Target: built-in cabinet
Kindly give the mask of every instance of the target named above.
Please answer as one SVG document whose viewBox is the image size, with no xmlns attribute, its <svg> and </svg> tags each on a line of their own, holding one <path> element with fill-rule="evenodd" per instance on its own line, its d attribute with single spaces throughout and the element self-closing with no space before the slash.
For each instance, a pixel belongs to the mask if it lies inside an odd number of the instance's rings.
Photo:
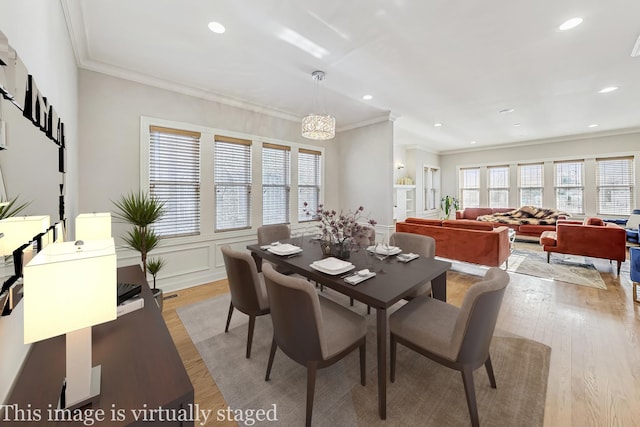
<svg viewBox="0 0 640 427">
<path fill-rule="evenodd" d="M 394 221 L 403 221 L 408 217 L 416 215 L 415 202 L 415 185 L 394 185 Z"/>
</svg>

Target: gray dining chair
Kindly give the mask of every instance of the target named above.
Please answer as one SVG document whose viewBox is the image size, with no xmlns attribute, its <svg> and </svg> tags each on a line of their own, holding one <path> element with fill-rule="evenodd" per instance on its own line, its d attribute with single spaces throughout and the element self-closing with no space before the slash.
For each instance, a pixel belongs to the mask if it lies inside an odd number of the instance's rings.
<svg viewBox="0 0 640 427">
<path fill-rule="evenodd" d="M 436 242 L 432 237 L 413 233 L 399 232 L 395 232 L 390 235 L 389 242 L 390 245 L 399 247 L 405 253 L 414 253 L 424 258 L 435 258 Z M 432 286 L 430 281 L 424 284 L 418 289 L 406 298 L 407 299 L 415 298 L 419 295 L 425 295 L 430 296 L 432 293 Z"/>
<path fill-rule="evenodd" d="M 228 245 L 221 245 L 221 251 L 223 256 L 231 297 L 225 331 L 227 334 L 234 309 L 234 308 L 249 316 L 248 334 L 247 339 L 246 358 L 250 358 L 256 316 L 270 314 L 269 304 L 263 277 L 261 273 L 258 273 L 254 259 L 247 253 L 234 250 Z"/>
<path fill-rule="evenodd" d="M 390 341 L 390 381 L 395 382 L 396 353 L 397 343 L 401 344 L 447 367 L 461 372 L 472 426 L 479 426 L 473 374 L 475 370 L 484 365 L 492 388 L 496 388 L 496 383 L 489 353 L 489 349 L 506 287 L 509 282 L 509 274 L 496 267 L 489 269 L 485 275 L 484 280 L 471 286 L 465 295 L 460 308 L 430 297 L 418 296 L 410 301 L 391 315 L 389 319 Z"/>
<path fill-rule="evenodd" d="M 333 364 L 359 347 L 361 385 L 366 385 L 366 322 L 365 318 L 334 302 L 318 295 L 313 286 L 304 279 L 283 275 L 275 271 L 271 265 L 265 263 L 263 269 L 271 312 L 273 328 L 273 339 L 266 372 L 265 381 L 269 380 L 276 351 L 278 347 L 290 358 L 307 368 L 306 427 L 311 425 L 316 375 L 317 370 Z"/>
<path fill-rule="evenodd" d="M 284 240 L 291 239 L 291 232 L 289 226 L 286 224 L 274 224 L 272 225 L 266 225 L 260 226 L 257 230 L 258 245 L 266 245 Z M 284 274 L 293 274 L 293 271 L 287 269 L 281 266 L 275 266 L 277 271 Z M 257 262 L 259 272 L 261 269 L 261 261 Z"/>
</svg>

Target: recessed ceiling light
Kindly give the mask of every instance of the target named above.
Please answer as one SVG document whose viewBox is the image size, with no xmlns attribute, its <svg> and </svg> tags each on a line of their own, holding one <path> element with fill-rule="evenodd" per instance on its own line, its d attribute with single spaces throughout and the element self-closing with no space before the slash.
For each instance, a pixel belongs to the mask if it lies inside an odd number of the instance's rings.
<svg viewBox="0 0 640 427">
<path fill-rule="evenodd" d="M 441 127 L 442 125 L 442 123 L 436 123 L 435 122 L 434 127 Z"/>
<path fill-rule="evenodd" d="M 372 100 L 373 98 L 373 96 L 369 94 L 365 95 L 361 98 L 364 100 Z"/>
<path fill-rule="evenodd" d="M 213 22 L 213 21 L 208 24 L 208 28 L 213 32 L 219 34 L 221 34 L 225 32 L 226 31 L 225 27 L 221 24 L 217 22 Z"/>
<path fill-rule="evenodd" d="M 513 108 L 506 108 L 508 109 L 503 109 L 498 112 L 501 114 L 506 114 L 511 113 L 515 111 Z"/>
<path fill-rule="evenodd" d="M 581 24 L 583 21 L 583 19 L 579 17 L 575 17 L 568 20 L 563 23 L 559 26 L 559 30 L 562 31 L 566 31 L 574 28 Z"/>
<path fill-rule="evenodd" d="M 618 87 L 614 86 L 609 86 L 611 87 L 606 87 L 597 92 L 599 93 L 609 93 L 618 90 Z"/>
<path fill-rule="evenodd" d="M 587 126 L 590 128 L 594 128 L 600 126 L 597 124 L 591 124 Z"/>
<path fill-rule="evenodd" d="M 520 127 L 521 125 L 521 123 L 514 123 L 513 126 L 516 127 Z"/>
<path fill-rule="evenodd" d="M 476 144 L 476 141 L 471 141 L 470 144 Z"/>
</svg>

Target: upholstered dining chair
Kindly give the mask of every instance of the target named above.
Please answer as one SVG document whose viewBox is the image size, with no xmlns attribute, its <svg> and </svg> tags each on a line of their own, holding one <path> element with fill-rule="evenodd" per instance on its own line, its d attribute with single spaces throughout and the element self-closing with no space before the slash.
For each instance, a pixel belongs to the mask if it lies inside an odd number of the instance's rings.
<svg viewBox="0 0 640 427">
<path fill-rule="evenodd" d="M 291 237 L 291 232 L 289 226 L 286 224 L 275 224 L 271 225 L 266 225 L 260 226 L 257 230 L 258 245 L 266 245 L 283 240 L 290 239 Z M 275 266 L 277 271 L 284 274 L 292 274 L 293 272 L 281 266 Z M 259 265 L 257 270 L 261 270 L 261 265 Z"/>
<path fill-rule="evenodd" d="M 255 322 L 255 317 L 270 313 L 269 303 L 262 274 L 258 273 L 254 259 L 247 253 L 234 250 L 228 245 L 222 245 L 221 247 L 230 290 L 231 298 L 225 330 L 225 334 L 228 332 L 230 323 L 234 309 L 235 308 L 249 316 L 248 334 L 247 339 L 246 358 L 250 358 Z"/>
<path fill-rule="evenodd" d="M 479 422 L 473 377 L 473 372 L 484 364 L 492 388 L 497 388 L 489 353 L 489 348 L 497 320 L 506 286 L 509 282 L 509 274 L 495 266 L 487 271 L 484 280 L 471 286 L 465 295 L 461 307 L 459 308 L 436 299 L 423 296 L 419 296 L 410 301 L 391 315 L 389 320 L 390 338 L 390 381 L 395 382 L 396 348 L 399 343 L 443 365 L 461 372 L 472 426 L 479 426 Z"/>
<path fill-rule="evenodd" d="M 283 275 L 275 271 L 271 265 L 265 263 L 263 271 L 267 288 L 274 334 L 265 379 L 269 380 L 276 351 L 278 347 L 294 361 L 307 367 L 306 427 L 311 425 L 316 375 L 316 370 L 332 365 L 359 347 L 361 385 L 366 385 L 366 367 L 365 363 L 366 345 L 366 322 L 365 318 L 334 302 L 318 295 L 313 286 L 304 279 Z"/>
<path fill-rule="evenodd" d="M 414 253 L 424 258 L 435 258 L 436 244 L 435 240 L 431 237 L 414 233 L 400 232 L 395 232 L 390 235 L 389 244 L 401 248 L 404 253 Z M 432 292 L 431 282 L 429 281 L 424 284 L 407 298 L 408 299 L 414 298 L 419 295 L 425 295 L 430 296 Z"/>
</svg>

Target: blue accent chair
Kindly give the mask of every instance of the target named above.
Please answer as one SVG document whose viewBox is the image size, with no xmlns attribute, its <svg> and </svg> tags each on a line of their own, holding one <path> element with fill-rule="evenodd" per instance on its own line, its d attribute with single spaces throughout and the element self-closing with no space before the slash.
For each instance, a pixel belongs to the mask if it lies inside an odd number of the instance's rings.
<svg viewBox="0 0 640 427">
<path fill-rule="evenodd" d="M 630 276 L 633 283 L 633 298 L 635 302 L 640 302 L 640 300 L 637 293 L 637 289 L 640 285 L 640 247 L 629 247 L 630 257 Z"/>
</svg>

